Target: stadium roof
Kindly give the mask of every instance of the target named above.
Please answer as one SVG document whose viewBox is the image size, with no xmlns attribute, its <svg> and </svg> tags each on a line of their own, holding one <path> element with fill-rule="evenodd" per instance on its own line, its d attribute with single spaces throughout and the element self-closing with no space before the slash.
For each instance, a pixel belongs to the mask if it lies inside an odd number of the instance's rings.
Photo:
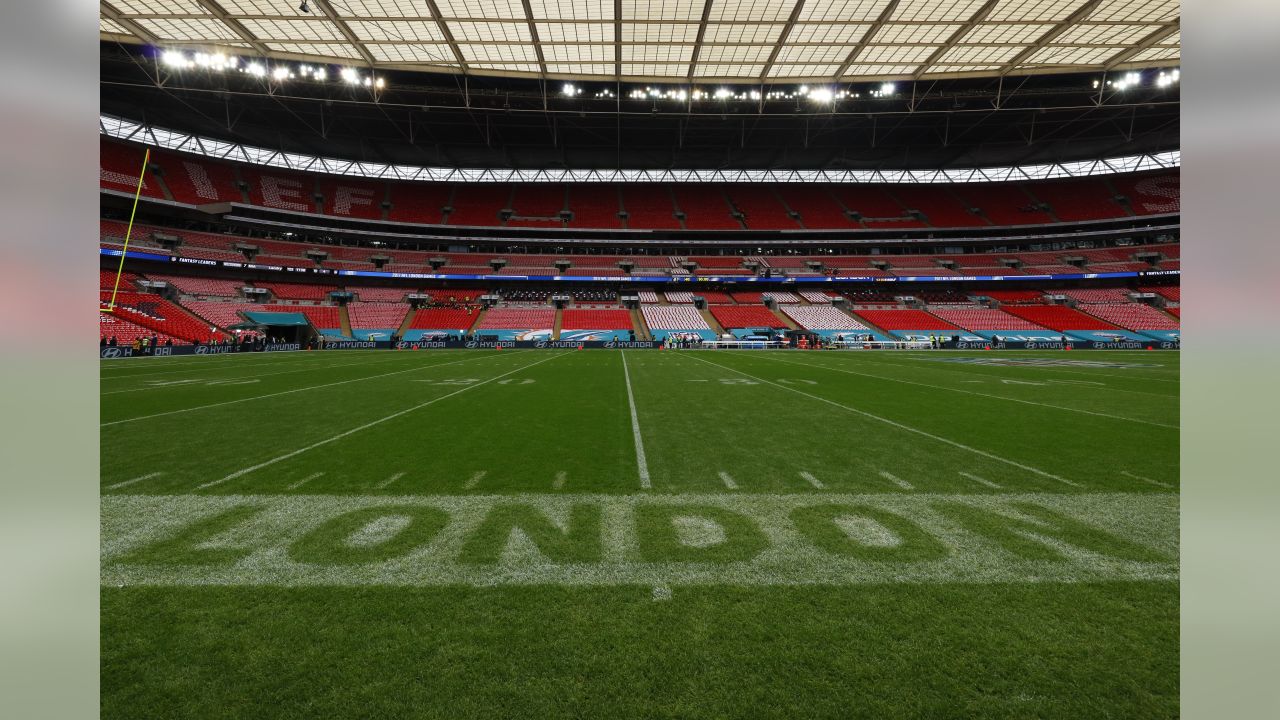
<svg viewBox="0 0 1280 720">
<path fill-rule="evenodd" d="M 245 54 L 381 68 L 574 80 L 622 80 L 652 82 L 803 82 L 920 79 L 1099 71 L 1176 65 L 1180 58 L 1180 0 L 306 0 L 111 0 L 100 2 L 100 30 L 102 39 L 189 48 L 214 46 Z"/>
</svg>

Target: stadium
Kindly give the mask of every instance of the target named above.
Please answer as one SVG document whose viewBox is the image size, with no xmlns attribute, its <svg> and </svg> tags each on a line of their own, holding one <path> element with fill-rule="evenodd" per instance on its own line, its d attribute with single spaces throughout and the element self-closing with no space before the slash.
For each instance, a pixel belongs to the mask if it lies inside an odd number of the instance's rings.
<svg viewBox="0 0 1280 720">
<path fill-rule="evenodd" d="M 103 0 L 99 18 L 99 199 L 101 707 L 105 717 L 1171 717 L 1179 715 L 1180 5 L 1171 0 Z"/>
</svg>

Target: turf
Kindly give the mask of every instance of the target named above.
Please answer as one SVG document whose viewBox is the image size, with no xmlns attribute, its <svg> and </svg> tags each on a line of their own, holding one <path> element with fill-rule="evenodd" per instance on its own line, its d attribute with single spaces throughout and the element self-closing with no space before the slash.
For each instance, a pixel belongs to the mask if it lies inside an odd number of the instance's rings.
<svg viewBox="0 0 1280 720">
<path fill-rule="evenodd" d="M 102 364 L 103 710 L 107 717 L 781 717 L 1169 717 L 1177 714 L 1178 354 L 1155 352 L 708 352 L 504 350 L 306 353 L 128 360 Z"/>
</svg>

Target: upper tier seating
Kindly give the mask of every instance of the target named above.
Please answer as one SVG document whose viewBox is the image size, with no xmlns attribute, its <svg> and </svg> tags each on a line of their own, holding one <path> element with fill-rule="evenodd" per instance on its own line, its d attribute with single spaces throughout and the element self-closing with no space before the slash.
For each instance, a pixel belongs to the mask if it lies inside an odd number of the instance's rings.
<svg viewBox="0 0 1280 720">
<path fill-rule="evenodd" d="M 770 310 L 762 306 L 720 305 L 710 306 L 711 313 L 720 324 L 727 329 L 734 329 L 764 327 L 773 328 L 783 328 L 787 326 Z"/>
<path fill-rule="evenodd" d="M 347 286 L 346 290 L 355 294 L 359 301 L 366 302 L 398 303 L 404 301 L 405 295 L 411 291 L 405 288 L 363 287 Z"/>
<path fill-rule="evenodd" d="M 201 297 L 236 297 L 240 295 L 241 288 L 245 286 L 244 281 L 197 277 L 151 274 L 149 279 L 163 281 L 176 288 L 181 294 Z"/>
<path fill-rule="evenodd" d="M 958 328 L 954 325 L 924 311 L 912 309 L 892 309 L 886 310 L 870 309 L 856 310 L 858 315 L 870 323 L 885 330 L 915 330 L 919 331 L 936 330 L 954 330 Z"/>
<path fill-rule="evenodd" d="M 744 222 L 749 229 L 763 230 L 780 229 L 796 229 L 800 227 L 799 223 L 789 215 L 787 208 L 774 191 L 774 187 L 767 185 L 735 185 L 725 189 L 732 203 L 745 217 Z"/>
<path fill-rule="evenodd" d="M 569 208 L 573 215 L 568 225 L 573 228 L 589 228 L 612 229 L 623 228 L 623 223 L 619 215 L 619 191 L 618 186 L 590 184 L 570 186 L 567 191 Z"/>
<path fill-rule="evenodd" d="M 742 230 L 742 224 L 731 215 L 732 208 L 724 195 L 722 187 L 717 185 L 677 184 L 672 187 L 676 203 L 680 210 L 685 213 L 684 225 L 688 229 L 725 230 Z"/>
<path fill-rule="evenodd" d="M 334 178 L 323 177 L 318 184 L 318 191 L 323 197 L 323 208 L 325 213 L 339 217 L 348 217 L 370 219 L 382 219 L 383 215 L 382 203 L 387 199 L 387 186 L 383 183 L 348 177 Z"/>
<path fill-rule="evenodd" d="M 830 192 L 830 186 L 820 185 L 815 186 L 783 184 L 777 187 L 777 193 L 789 209 L 799 214 L 801 224 L 807 229 L 851 229 L 859 226 L 845 214 L 845 210 Z"/>
<path fill-rule="evenodd" d="M 489 310 L 476 328 L 477 331 L 489 329 L 495 330 L 506 329 L 549 329 L 553 327 L 555 310 L 548 308 L 497 307 Z"/>
<path fill-rule="evenodd" d="M 979 289 L 970 292 L 975 296 L 985 296 L 1004 304 L 1042 304 L 1046 303 L 1043 291 L 1034 290 Z"/>
<path fill-rule="evenodd" d="M 929 310 L 932 314 L 949 323 L 969 331 L 993 330 L 997 331 L 1016 330 L 1041 330 L 1046 329 L 1020 317 L 1014 316 L 999 309 L 976 307 L 961 308 L 957 307 L 930 307 Z"/>
<path fill-rule="evenodd" d="M 1128 198 L 1130 209 L 1137 215 L 1150 215 L 1180 212 L 1180 175 L 1176 172 L 1161 172 L 1145 175 L 1134 175 L 1114 176 L 1112 182 L 1118 193 Z"/>
<path fill-rule="evenodd" d="M 1114 201 L 1113 194 L 1104 181 L 1098 178 L 1082 178 L 1029 183 L 1024 186 L 1037 200 L 1047 203 L 1055 216 L 1061 221 L 1078 221 L 1125 217 L 1124 208 Z"/>
<path fill-rule="evenodd" d="M 395 329 L 400 327 L 408 311 L 408 306 L 402 303 L 352 302 L 347 307 L 350 326 L 354 329 Z"/>
<path fill-rule="evenodd" d="M 1052 295 L 1061 294 L 1073 299 L 1082 304 L 1103 304 L 1126 303 L 1131 302 L 1129 296 L 1130 290 L 1126 288 L 1090 288 L 1086 289 L 1045 290 L 1046 293 Z"/>
<path fill-rule="evenodd" d="M 513 185 L 513 192 L 511 200 L 511 207 L 514 216 L 525 218 L 545 218 L 560 222 L 560 212 L 566 209 L 566 186 L 558 184 L 529 183 Z"/>
<path fill-rule="evenodd" d="M 502 210 L 511 208 L 509 202 L 513 187 L 505 184 L 461 184 L 454 187 L 452 203 L 453 210 L 448 216 L 447 221 L 448 225 L 465 226 L 478 226 L 493 227 L 503 225 L 498 213 Z"/>
<path fill-rule="evenodd" d="M 1115 330 L 1116 326 L 1092 316 L 1064 306 L 1034 305 L 1009 305 L 1002 308 L 1007 312 L 1041 326 L 1060 332 L 1074 330 Z"/>
<path fill-rule="evenodd" d="M 627 227 L 633 229 L 681 229 L 680 221 L 674 215 L 675 209 L 669 188 L 664 185 L 629 185 L 620 187 L 624 208 L 628 214 Z"/>
<path fill-rule="evenodd" d="M 443 208 L 449 204 L 453 188 L 447 184 L 433 183 L 429 184 L 391 183 L 389 191 L 391 207 L 388 219 L 399 222 L 425 224 L 442 224 L 444 216 Z"/>
<path fill-rule="evenodd" d="M 1091 314 L 1115 325 L 1132 330 L 1177 330 L 1181 327 L 1177 320 L 1150 306 L 1138 303 L 1126 303 L 1122 304 L 1099 304 L 1087 306 L 1087 311 Z"/>
<path fill-rule="evenodd" d="M 867 227 L 890 228 L 898 228 L 927 227 L 926 223 L 907 215 L 907 209 L 890 193 L 891 187 L 852 185 L 832 185 L 832 193 L 846 209 L 862 214 L 862 225 Z"/>
<path fill-rule="evenodd" d="M 474 322 L 479 313 L 476 308 L 469 306 L 463 308 L 428 308 L 415 311 L 410 325 L 410 329 L 441 330 L 458 330 L 463 331 L 469 329 Z"/>
<path fill-rule="evenodd" d="M 950 192 L 948 186 L 939 185 L 898 186 L 892 189 L 892 193 L 902 205 L 909 209 L 921 211 L 928 220 L 929 224 L 935 227 L 961 227 L 984 226 L 989 224 L 983 217 L 970 213 L 964 202 Z"/>
<path fill-rule="evenodd" d="M 262 206 L 293 211 L 313 213 L 317 211 L 315 197 L 319 176 L 307 175 L 274 168 L 260 168 L 243 164 L 240 169 L 241 175 L 249 187 L 249 195 L 251 203 Z"/>
<path fill-rule="evenodd" d="M 795 305 L 781 308 L 784 313 L 802 327 L 811 330 L 865 330 L 869 328 L 838 309 L 829 305 L 823 306 L 813 306 Z"/>
<path fill-rule="evenodd" d="M 1024 190 L 1024 186 L 1017 183 L 967 183 L 953 186 L 954 193 L 967 207 L 975 207 L 981 210 L 983 215 L 996 225 L 1014 225 L 1045 224 L 1053 222 L 1053 218 L 1038 206 L 1038 202 Z"/>
<path fill-rule="evenodd" d="M 100 187 L 126 192 L 131 195 L 138 191 L 138 178 L 143 169 L 143 162 L 145 151 L 135 146 L 107 141 L 104 137 L 100 142 Z M 144 174 L 141 191 L 144 196 L 160 199 L 165 198 L 155 174 L 149 171 Z"/>
<path fill-rule="evenodd" d="M 711 330 L 705 319 L 698 310 L 688 305 L 642 305 L 642 312 L 644 316 L 646 325 L 653 330 Z"/>
<path fill-rule="evenodd" d="M 257 282 L 254 286 L 269 290 L 275 299 L 294 300 L 303 300 L 322 301 L 328 299 L 328 293 L 338 290 L 337 286 L 312 284 Z"/>
<path fill-rule="evenodd" d="M 196 205 L 223 202 L 244 202 L 244 198 L 236 183 L 235 173 L 232 165 L 201 160 L 181 155 L 160 151 L 152 153 L 152 162 L 162 169 L 164 181 L 175 201 Z"/>
<path fill-rule="evenodd" d="M 625 309 L 582 309 L 570 308 L 562 311 L 561 326 L 562 330 L 628 330 L 633 329 L 630 312 Z"/>
</svg>

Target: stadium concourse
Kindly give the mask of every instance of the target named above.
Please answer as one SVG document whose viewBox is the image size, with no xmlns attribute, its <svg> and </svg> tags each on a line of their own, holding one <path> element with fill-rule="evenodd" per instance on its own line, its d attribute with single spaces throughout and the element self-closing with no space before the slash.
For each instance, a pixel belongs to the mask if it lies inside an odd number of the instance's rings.
<svg viewBox="0 0 1280 720">
<path fill-rule="evenodd" d="M 106 718 L 1069 718 L 1178 716 L 1181 298 L 1180 11 L 1176 0 L 655 0 L 651 2 L 328 0 L 111 0 L 100 3 L 99 223 L 101 707 Z"/>
</svg>

